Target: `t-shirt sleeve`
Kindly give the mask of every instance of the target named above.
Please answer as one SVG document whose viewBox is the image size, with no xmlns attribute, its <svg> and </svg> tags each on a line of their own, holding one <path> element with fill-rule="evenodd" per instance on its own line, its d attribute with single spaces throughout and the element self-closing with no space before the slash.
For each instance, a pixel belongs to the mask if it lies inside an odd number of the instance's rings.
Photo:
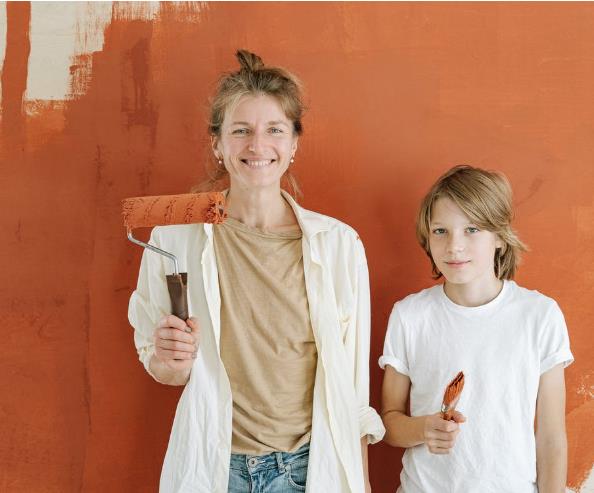
<svg viewBox="0 0 594 493">
<path fill-rule="evenodd" d="M 541 375 L 557 365 L 562 363 L 565 368 L 575 360 L 570 350 L 568 331 L 563 314 L 556 302 L 553 302 L 548 312 L 543 324 L 539 340 L 540 370 Z"/>
<path fill-rule="evenodd" d="M 379 365 L 384 370 L 386 365 L 392 366 L 395 370 L 404 375 L 409 376 L 409 365 L 407 356 L 406 345 L 405 328 L 402 322 L 399 311 L 398 302 L 394 306 L 389 319 L 387 331 L 385 339 L 383 353 L 379 360 Z"/>
</svg>

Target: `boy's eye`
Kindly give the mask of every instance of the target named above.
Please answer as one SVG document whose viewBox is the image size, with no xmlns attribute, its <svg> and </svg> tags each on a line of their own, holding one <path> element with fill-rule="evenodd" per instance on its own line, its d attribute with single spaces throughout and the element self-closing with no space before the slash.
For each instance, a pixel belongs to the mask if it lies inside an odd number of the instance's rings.
<svg viewBox="0 0 594 493">
<path fill-rule="evenodd" d="M 469 227 L 465 230 L 469 233 L 476 233 L 480 231 L 477 227 Z"/>
<path fill-rule="evenodd" d="M 446 230 L 443 228 L 436 228 L 431 232 L 436 235 L 441 235 L 445 234 Z"/>
</svg>

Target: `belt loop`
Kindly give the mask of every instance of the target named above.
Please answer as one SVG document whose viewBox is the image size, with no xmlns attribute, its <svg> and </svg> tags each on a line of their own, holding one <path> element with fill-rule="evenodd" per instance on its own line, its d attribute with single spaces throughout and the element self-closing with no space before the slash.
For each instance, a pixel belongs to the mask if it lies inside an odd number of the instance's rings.
<svg viewBox="0 0 594 493">
<path fill-rule="evenodd" d="M 284 473 L 285 471 L 285 467 L 282 456 L 282 452 L 275 452 L 275 455 L 279 472 Z"/>
</svg>

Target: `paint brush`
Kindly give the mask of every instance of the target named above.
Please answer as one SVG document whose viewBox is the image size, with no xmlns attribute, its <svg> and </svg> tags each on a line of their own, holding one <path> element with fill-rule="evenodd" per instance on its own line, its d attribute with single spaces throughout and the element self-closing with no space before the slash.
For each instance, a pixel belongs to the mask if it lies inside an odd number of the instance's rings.
<svg viewBox="0 0 594 493">
<path fill-rule="evenodd" d="M 441 410 L 442 418 L 445 420 L 452 420 L 452 416 L 461 394 L 464 384 L 464 375 L 461 370 L 452 381 L 448 385 L 445 390 Z"/>
<path fill-rule="evenodd" d="M 187 300 L 187 272 L 180 273 L 177 258 L 173 253 L 165 251 L 150 244 L 142 242 L 132 236 L 132 230 L 137 228 L 181 224 L 207 223 L 218 224 L 222 223 L 226 216 L 224 210 L 225 196 L 219 192 L 139 197 L 124 199 L 122 203 L 122 211 L 128 239 L 138 245 L 165 256 L 173 261 L 173 274 L 166 275 L 166 279 L 172 307 L 171 313 L 185 321 L 189 318 Z"/>
</svg>

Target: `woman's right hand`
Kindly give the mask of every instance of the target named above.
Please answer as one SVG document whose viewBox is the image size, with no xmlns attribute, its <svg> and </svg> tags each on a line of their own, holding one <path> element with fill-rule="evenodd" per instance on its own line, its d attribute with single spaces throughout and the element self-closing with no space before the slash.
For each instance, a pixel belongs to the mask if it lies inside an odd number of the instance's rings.
<svg viewBox="0 0 594 493">
<path fill-rule="evenodd" d="M 424 425 L 424 441 L 431 453 L 436 454 L 448 454 L 453 447 L 457 436 L 460 431 L 459 424 L 465 422 L 466 418 L 458 411 L 454 411 L 451 422 L 443 419 L 441 413 L 425 416 Z"/>
<path fill-rule="evenodd" d="M 175 372 L 184 372 L 191 370 L 199 348 L 199 328 L 196 320 L 193 316 L 188 319 L 187 323 L 173 315 L 168 315 L 161 320 L 155 329 L 154 335 L 155 351 L 155 357 L 160 364 Z"/>
</svg>

